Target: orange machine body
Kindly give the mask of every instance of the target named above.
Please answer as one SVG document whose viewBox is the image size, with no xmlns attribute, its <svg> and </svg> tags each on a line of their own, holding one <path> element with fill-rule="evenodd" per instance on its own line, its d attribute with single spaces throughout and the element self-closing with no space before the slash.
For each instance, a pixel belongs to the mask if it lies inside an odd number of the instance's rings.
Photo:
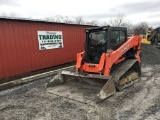
<svg viewBox="0 0 160 120">
<path fill-rule="evenodd" d="M 140 56 L 141 48 L 140 50 L 141 41 L 141 37 L 139 36 L 133 36 L 133 37 L 129 39 L 122 45 L 117 49 L 115 51 L 111 50 L 108 50 L 107 53 L 102 53 L 99 64 L 96 64 L 83 62 L 84 56 L 85 56 L 85 52 L 79 53 L 78 52 L 77 57 L 76 70 L 83 72 L 95 73 L 104 75 L 105 76 L 110 76 L 110 72 L 113 65 L 116 64 L 117 64 L 125 60 L 126 58 L 121 56 L 126 53 L 126 52 L 132 48 L 136 50 L 137 51 L 135 55 L 135 57 L 140 64 L 141 61 Z"/>
</svg>

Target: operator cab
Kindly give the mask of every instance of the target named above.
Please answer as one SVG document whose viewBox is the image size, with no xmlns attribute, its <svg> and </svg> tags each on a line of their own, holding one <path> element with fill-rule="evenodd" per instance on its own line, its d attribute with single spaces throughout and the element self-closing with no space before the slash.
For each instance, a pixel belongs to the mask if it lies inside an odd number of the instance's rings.
<svg viewBox="0 0 160 120">
<path fill-rule="evenodd" d="M 115 50 L 121 46 L 127 39 L 127 28 L 121 27 L 117 27 L 104 26 L 100 27 L 97 27 L 89 28 L 85 30 L 86 32 L 86 42 L 85 46 L 86 52 L 86 62 L 91 63 L 98 64 L 100 60 L 102 53 L 108 53 L 106 52 L 110 49 Z"/>
</svg>

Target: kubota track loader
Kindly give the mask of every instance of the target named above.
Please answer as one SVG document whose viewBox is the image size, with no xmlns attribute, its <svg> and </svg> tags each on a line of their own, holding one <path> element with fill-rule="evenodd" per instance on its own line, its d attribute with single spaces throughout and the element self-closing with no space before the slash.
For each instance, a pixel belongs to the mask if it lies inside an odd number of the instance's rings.
<svg viewBox="0 0 160 120">
<path fill-rule="evenodd" d="M 141 41 L 141 37 L 139 36 L 134 36 L 127 40 L 127 28 L 121 27 L 102 26 L 104 27 L 99 27 L 89 28 L 85 30 L 86 34 L 85 49 L 85 51 L 77 54 L 77 58 L 75 70 L 70 71 L 62 71 L 57 75 L 48 83 L 47 82 L 47 87 L 52 87 L 58 84 L 62 84 L 67 83 L 66 79 L 73 79 L 79 84 L 78 80 L 80 79 L 82 84 L 82 80 L 86 85 L 85 81 L 89 80 L 94 82 L 93 86 L 96 86 L 95 87 L 102 83 L 103 87 L 101 88 L 97 94 L 98 101 L 101 101 L 113 94 L 116 90 L 121 90 L 131 85 L 140 78 L 141 74 L 141 61 L 140 56 L 141 48 L 140 50 Z M 64 89 L 63 91 L 63 95 L 68 94 L 68 96 L 73 93 L 76 91 L 70 90 L 73 92 L 69 93 L 69 95 Z M 93 87 L 91 88 L 89 87 L 85 90 L 89 89 L 92 90 Z M 61 87 L 57 92 L 56 95 L 60 90 L 61 92 Z M 75 92 L 79 92 L 82 90 L 78 90 Z M 73 85 L 74 88 L 77 85 Z M 91 93 L 87 93 L 88 95 Z M 72 85 L 71 88 L 69 89 L 72 89 Z M 83 87 L 83 85 L 80 86 Z M 56 91 L 55 89 L 54 92 Z"/>
</svg>

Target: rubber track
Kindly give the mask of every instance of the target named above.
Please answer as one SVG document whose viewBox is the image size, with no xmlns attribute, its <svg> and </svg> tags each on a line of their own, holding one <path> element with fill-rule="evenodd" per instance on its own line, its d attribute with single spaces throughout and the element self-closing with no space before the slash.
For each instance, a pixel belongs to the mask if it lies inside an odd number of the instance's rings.
<svg viewBox="0 0 160 120">
<path fill-rule="evenodd" d="M 125 74 L 135 63 L 137 60 L 135 59 L 128 59 L 120 65 L 111 75 L 112 77 L 113 82 L 114 80 L 117 89 L 120 90 L 125 88 L 129 86 L 135 82 L 137 81 L 131 82 L 129 83 L 124 86 L 120 87 L 118 87 L 118 83 L 121 76 Z"/>
</svg>

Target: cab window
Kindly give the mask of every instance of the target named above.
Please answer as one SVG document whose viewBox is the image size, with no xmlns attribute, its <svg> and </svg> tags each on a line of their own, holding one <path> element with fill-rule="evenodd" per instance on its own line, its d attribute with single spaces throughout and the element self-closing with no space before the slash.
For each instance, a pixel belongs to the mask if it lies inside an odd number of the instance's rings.
<svg viewBox="0 0 160 120">
<path fill-rule="evenodd" d="M 117 49 L 120 45 L 124 43 L 126 38 L 125 33 L 125 31 L 115 30 L 116 31 L 112 31 L 111 34 L 111 48 Z"/>
</svg>

